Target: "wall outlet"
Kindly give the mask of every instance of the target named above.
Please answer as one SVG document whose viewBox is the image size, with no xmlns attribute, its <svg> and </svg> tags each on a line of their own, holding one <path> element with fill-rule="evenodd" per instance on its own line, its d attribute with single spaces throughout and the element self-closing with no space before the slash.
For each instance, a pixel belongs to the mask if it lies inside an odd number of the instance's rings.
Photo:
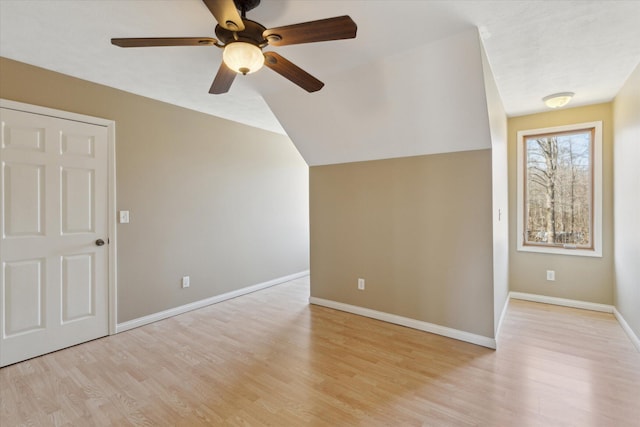
<svg viewBox="0 0 640 427">
<path fill-rule="evenodd" d="M 365 279 L 361 278 L 358 278 L 358 290 L 365 290 Z"/>
<path fill-rule="evenodd" d="M 188 288 L 190 285 L 190 277 L 188 276 L 183 276 L 182 279 L 182 288 Z"/>
<path fill-rule="evenodd" d="M 555 271 L 553 270 L 547 270 L 546 273 L 546 277 L 547 281 L 555 281 Z"/>
</svg>

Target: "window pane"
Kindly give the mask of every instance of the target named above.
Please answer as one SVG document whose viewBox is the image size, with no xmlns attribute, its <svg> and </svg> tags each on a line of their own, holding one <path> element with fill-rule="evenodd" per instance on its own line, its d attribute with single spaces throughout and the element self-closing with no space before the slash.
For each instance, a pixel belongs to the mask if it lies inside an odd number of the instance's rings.
<svg viewBox="0 0 640 427">
<path fill-rule="evenodd" d="M 543 245 L 566 246 L 588 248 L 592 248 L 592 129 L 574 132 L 544 135 L 532 135 L 525 138 L 525 205 L 525 243 Z"/>
</svg>

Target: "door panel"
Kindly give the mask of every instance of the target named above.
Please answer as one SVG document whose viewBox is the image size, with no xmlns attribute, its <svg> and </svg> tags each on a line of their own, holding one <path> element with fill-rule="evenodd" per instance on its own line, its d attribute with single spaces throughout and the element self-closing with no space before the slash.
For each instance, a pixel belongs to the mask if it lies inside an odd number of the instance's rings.
<svg viewBox="0 0 640 427">
<path fill-rule="evenodd" d="M 108 335 L 108 246 L 95 246 L 97 238 L 108 242 L 107 201 L 107 127 L 2 108 L 0 114 L 2 128 L 0 149 L 1 179 L 0 255 L 2 266 L 0 301 L 0 365 L 5 365 L 103 336 Z"/>
<path fill-rule="evenodd" d="M 43 288 L 44 282 L 42 275 L 44 260 L 39 259 L 6 263 L 4 270 L 5 277 L 4 284 L 4 298 L 7 303 L 5 333 L 8 337 L 18 334 L 24 334 L 45 327 L 43 322 L 45 317 L 43 299 L 45 292 Z"/>
<path fill-rule="evenodd" d="M 23 126 L 17 125 L 11 125 L 3 128 L 3 144 L 5 148 L 29 151 L 44 152 L 44 129 L 34 126 L 25 123 Z"/>
<path fill-rule="evenodd" d="M 86 157 L 94 157 L 95 138 L 89 135 L 67 134 L 62 134 L 62 140 L 61 153 L 64 155 Z"/>
<path fill-rule="evenodd" d="M 65 168 L 63 167 L 61 171 L 61 204 L 62 234 L 81 233 L 89 233 L 94 231 L 94 208 L 95 202 L 94 198 L 95 192 L 94 177 L 93 170 L 87 169 Z"/>
<path fill-rule="evenodd" d="M 43 212 L 44 198 L 44 167 L 40 165 L 13 163 L 4 164 L 4 186 L 5 228 L 4 233 L 7 237 L 30 236 L 42 235 L 44 222 Z"/>
<path fill-rule="evenodd" d="M 94 315 L 95 300 L 94 259 L 93 254 L 79 254 L 77 255 L 67 255 L 63 257 L 62 264 L 62 323 Z"/>
</svg>

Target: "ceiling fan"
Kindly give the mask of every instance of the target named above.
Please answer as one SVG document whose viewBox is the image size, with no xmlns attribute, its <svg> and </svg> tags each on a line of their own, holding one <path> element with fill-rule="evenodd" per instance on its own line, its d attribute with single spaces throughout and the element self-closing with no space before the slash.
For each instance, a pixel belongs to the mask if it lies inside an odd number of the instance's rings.
<svg viewBox="0 0 640 427">
<path fill-rule="evenodd" d="M 207 37 L 130 38 L 112 38 L 110 43 L 122 47 L 195 46 L 216 46 L 223 49 L 223 60 L 208 93 L 221 94 L 228 92 L 237 74 L 245 75 L 257 71 L 264 65 L 309 92 L 315 92 L 323 87 L 324 83 L 275 52 L 261 52 L 268 45 L 279 46 L 355 38 L 357 30 L 355 22 L 348 16 L 341 16 L 268 29 L 259 23 L 246 18 L 246 12 L 260 5 L 260 0 L 202 0 L 217 21 L 215 32 L 218 39 Z"/>
</svg>

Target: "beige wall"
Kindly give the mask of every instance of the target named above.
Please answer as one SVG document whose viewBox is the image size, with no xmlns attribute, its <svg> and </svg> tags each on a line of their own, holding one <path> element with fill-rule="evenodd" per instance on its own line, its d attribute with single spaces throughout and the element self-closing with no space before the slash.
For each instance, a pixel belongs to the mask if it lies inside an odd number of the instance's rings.
<svg viewBox="0 0 640 427">
<path fill-rule="evenodd" d="M 615 258 L 615 306 L 638 338 L 640 335 L 640 66 L 638 66 L 619 93 L 614 102 L 614 118 L 615 122 L 614 141 L 614 162 Z"/>
<path fill-rule="evenodd" d="M 612 105 L 608 103 L 582 107 L 572 108 L 525 116 L 510 118 L 508 122 L 509 140 L 509 186 L 510 204 L 509 208 L 510 236 L 510 290 L 515 291 L 606 304 L 613 304 L 613 161 L 613 136 Z M 516 250 L 516 140 L 518 131 L 586 122 L 603 121 L 603 210 L 602 235 L 603 257 L 599 258 L 522 252 Z M 546 281 L 546 270 L 556 270 L 556 281 Z"/>
<path fill-rule="evenodd" d="M 118 321 L 122 322 L 308 269 L 308 168 L 290 140 L 284 136 L 260 130 L 2 58 L 0 62 L 0 97 L 7 99 L 114 120 L 116 125 L 117 209 L 131 210 L 131 223 L 118 225 Z M 182 275 L 191 275 L 191 288 L 182 290 L 179 284 Z"/>
<path fill-rule="evenodd" d="M 491 149 L 312 167 L 310 171 L 311 265 L 311 296 L 381 311 L 494 338 L 493 312 L 492 165 Z M 357 290 L 357 278 L 366 279 L 366 291 Z"/>
</svg>

